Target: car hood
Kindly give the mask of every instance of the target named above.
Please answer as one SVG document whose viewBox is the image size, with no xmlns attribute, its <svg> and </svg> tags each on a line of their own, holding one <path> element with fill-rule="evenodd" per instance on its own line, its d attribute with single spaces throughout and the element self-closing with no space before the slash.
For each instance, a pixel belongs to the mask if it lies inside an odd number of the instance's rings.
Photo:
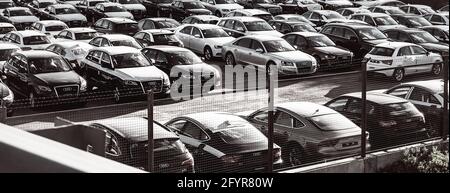
<svg viewBox="0 0 450 193">
<path fill-rule="evenodd" d="M 69 72 L 61 72 L 47 73 L 35 74 L 31 76 L 32 80 L 34 78 L 39 80 L 49 86 L 55 86 L 73 84 L 80 84 L 80 77 L 76 72 L 72 71 L 67 71 Z"/>
<path fill-rule="evenodd" d="M 204 74 L 209 75 L 212 73 L 214 73 L 216 76 L 218 72 L 219 74 L 218 70 L 211 66 L 205 63 L 197 63 L 199 64 L 187 65 L 177 65 L 173 67 L 176 68 L 177 68 L 184 72 L 193 72 L 200 73 L 200 72 Z"/>
<path fill-rule="evenodd" d="M 347 1 L 329 1 L 324 3 L 327 4 L 337 6 L 352 6 L 353 4 L 351 2 Z"/>
<path fill-rule="evenodd" d="M 163 72 L 154 66 L 149 66 L 145 67 L 127 68 L 116 69 L 114 70 L 117 74 L 115 75 L 124 80 L 143 81 L 162 80 L 163 78 Z"/>
<path fill-rule="evenodd" d="M 84 15 L 80 14 L 64 14 L 62 15 L 58 15 L 56 16 L 59 20 L 64 21 L 77 21 L 75 20 L 87 21 L 86 17 Z"/>
<path fill-rule="evenodd" d="M 109 17 L 124 18 L 128 18 L 132 19 L 133 17 L 131 13 L 127 12 L 109 12 L 104 14 Z"/>
<path fill-rule="evenodd" d="M 248 36 L 249 35 L 267 35 L 277 37 L 281 37 L 284 35 L 279 32 L 275 30 L 271 30 L 269 31 L 253 31 L 249 32 Z"/>
<path fill-rule="evenodd" d="M 238 4 L 216 4 L 215 7 L 219 9 L 243 9 L 243 6 L 242 6 Z"/>
<path fill-rule="evenodd" d="M 286 61 L 296 62 L 303 61 L 308 61 L 313 59 L 314 58 L 310 55 L 300 51 L 289 51 L 287 52 L 277 52 L 267 54 L 276 57 L 281 60 Z"/>
<path fill-rule="evenodd" d="M 401 24 L 397 25 L 379 25 L 377 28 L 381 31 L 387 30 L 390 29 L 406 29 L 407 27 L 403 25 L 399 25 Z"/>
<path fill-rule="evenodd" d="M 377 39 L 375 40 L 365 40 L 366 42 L 373 45 L 377 45 L 381 43 L 383 43 L 390 42 L 386 39 Z"/>
<path fill-rule="evenodd" d="M 10 17 L 9 20 L 13 22 L 19 23 L 28 22 L 34 22 L 39 21 L 39 18 L 38 18 L 34 16 L 18 16 L 16 17 Z"/>
<path fill-rule="evenodd" d="M 350 55 L 351 52 L 347 50 L 333 46 L 330 46 L 326 47 L 315 47 L 314 49 L 322 53 L 326 54 L 339 55 L 339 56 L 342 55 Z"/>
<path fill-rule="evenodd" d="M 418 44 L 420 45 L 426 49 L 431 51 L 448 52 L 449 52 L 449 48 L 448 44 L 442 43 L 420 43 L 422 44 Z"/>
<path fill-rule="evenodd" d="M 280 6 L 272 4 L 257 4 L 264 8 L 280 8 Z"/>
<path fill-rule="evenodd" d="M 141 4 L 121 4 L 128 10 L 141 10 L 145 11 L 146 10 L 145 6 L 144 6 Z"/>
<path fill-rule="evenodd" d="M 2 83 L 0 83 L 0 98 L 2 98 L 2 99 L 7 96 L 10 95 L 10 91 L 11 92 L 9 88 L 7 86 Z"/>
<path fill-rule="evenodd" d="M 236 38 L 230 37 L 219 37 L 215 38 L 207 38 L 207 40 L 212 42 L 216 45 L 222 45 L 229 42 L 233 41 Z"/>
</svg>

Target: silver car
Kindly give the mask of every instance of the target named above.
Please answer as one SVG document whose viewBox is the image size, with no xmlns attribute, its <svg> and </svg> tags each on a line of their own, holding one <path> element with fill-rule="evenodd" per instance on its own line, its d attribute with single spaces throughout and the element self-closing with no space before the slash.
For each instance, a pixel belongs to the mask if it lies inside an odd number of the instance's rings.
<svg viewBox="0 0 450 193">
<path fill-rule="evenodd" d="M 281 38 L 271 36 L 259 35 L 252 36 L 244 36 L 224 45 L 222 49 L 222 55 L 227 65 L 235 65 L 238 63 L 257 66 L 256 67 L 264 68 L 267 65 L 277 65 L 279 75 L 294 75 L 311 74 L 316 72 L 318 67 L 317 64 L 316 59 L 312 56 L 303 52 L 295 50 L 288 42 Z"/>
</svg>

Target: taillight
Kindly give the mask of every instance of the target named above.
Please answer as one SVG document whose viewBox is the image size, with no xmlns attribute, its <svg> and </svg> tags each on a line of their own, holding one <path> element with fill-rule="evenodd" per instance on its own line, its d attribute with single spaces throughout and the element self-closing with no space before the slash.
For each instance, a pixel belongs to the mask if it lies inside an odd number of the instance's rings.
<svg viewBox="0 0 450 193">
<path fill-rule="evenodd" d="M 398 123 L 396 121 L 392 120 L 388 121 L 380 121 L 379 124 L 381 127 L 389 127 L 394 126 Z"/>
<path fill-rule="evenodd" d="M 333 147 L 337 144 L 339 140 L 326 140 L 328 141 L 323 141 L 318 144 L 319 147 Z"/>
<path fill-rule="evenodd" d="M 186 160 L 181 163 L 182 166 L 193 166 L 194 164 L 194 160 L 191 156 L 190 158 Z"/>
<path fill-rule="evenodd" d="M 240 155 L 224 155 L 226 156 L 222 156 L 221 159 L 224 163 L 235 163 L 239 162 L 242 156 Z"/>
</svg>

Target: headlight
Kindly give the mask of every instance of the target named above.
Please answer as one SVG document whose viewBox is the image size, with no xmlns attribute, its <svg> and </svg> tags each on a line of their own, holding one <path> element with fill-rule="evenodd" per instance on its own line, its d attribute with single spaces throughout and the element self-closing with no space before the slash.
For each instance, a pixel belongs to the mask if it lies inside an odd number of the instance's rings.
<svg viewBox="0 0 450 193">
<path fill-rule="evenodd" d="M 170 80 L 167 74 L 165 73 L 163 73 L 163 82 L 164 86 L 170 86 Z"/>
<path fill-rule="evenodd" d="M 5 101 L 10 102 L 12 102 L 14 99 L 14 95 L 12 91 L 9 91 L 9 95 L 8 95 L 2 99 Z"/>
<path fill-rule="evenodd" d="M 228 9 L 223 9 L 220 11 L 225 12 L 230 12 L 232 10 Z"/>
<path fill-rule="evenodd" d="M 294 66 L 296 65 L 292 62 L 283 61 L 281 62 L 282 66 Z"/>
<path fill-rule="evenodd" d="M 221 49 L 222 47 L 222 45 L 214 45 L 214 48 L 217 49 Z"/>
<path fill-rule="evenodd" d="M 392 65 L 393 61 L 394 60 L 381 60 L 382 63 L 388 65 Z"/>
<path fill-rule="evenodd" d="M 85 79 L 80 77 L 80 91 L 85 91 L 87 87 L 87 83 Z"/>
<path fill-rule="evenodd" d="M 125 84 L 123 85 L 133 86 L 137 86 L 138 84 L 138 83 L 134 81 L 127 80 L 123 82 Z"/>
<path fill-rule="evenodd" d="M 325 55 L 325 59 L 336 59 L 336 56 L 334 55 Z"/>
<path fill-rule="evenodd" d="M 37 87 L 38 91 L 43 92 L 51 92 L 52 91 L 50 87 L 46 86 L 44 86 L 38 85 Z"/>
</svg>

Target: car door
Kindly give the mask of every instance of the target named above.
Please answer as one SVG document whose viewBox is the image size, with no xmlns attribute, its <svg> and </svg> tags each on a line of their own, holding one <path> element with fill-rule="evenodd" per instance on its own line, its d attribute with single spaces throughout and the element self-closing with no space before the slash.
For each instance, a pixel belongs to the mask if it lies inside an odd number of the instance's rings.
<svg viewBox="0 0 450 193">
<path fill-rule="evenodd" d="M 258 129 L 265 135 L 267 136 L 268 134 L 267 126 L 268 120 L 268 111 L 265 107 L 264 109 L 261 109 L 250 115 L 247 119 L 248 121 Z M 274 115 L 275 113 L 277 111 L 274 111 Z"/>
<path fill-rule="evenodd" d="M 172 70 L 173 65 L 169 63 L 168 59 L 165 53 L 160 51 L 156 51 L 154 57 L 152 52 L 148 54 L 153 57 L 155 62 L 154 65 L 167 74 L 170 75 L 170 71 Z"/>
<path fill-rule="evenodd" d="M 245 25 L 243 23 L 239 21 L 235 21 L 234 24 L 233 29 L 232 27 L 233 31 L 233 35 L 232 36 L 236 38 L 240 37 L 245 36 L 247 31 Z"/>
<path fill-rule="evenodd" d="M 253 39 L 251 43 L 251 48 L 247 54 L 248 58 L 246 61 L 248 61 L 248 63 L 254 65 L 258 67 L 265 67 L 265 66 L 267 62 L 267 53 L 262 43 L 254 39 Z"/>
<path fill-rule="evenodd" d="M 95 31 L 96 30 L 98 33 L 102 34 L 105 34 L 106 33 L 107 21 L 102 19 L 101 19 L 96 22 L 95 23 L 93 27 Z"/>
<path fill-rule="evenodd" d="M 85 75 L 86 81 L 89 81 L 91 85 L 101 85 L 102 80 L 103 81 L 100 76 L 101 72 L 101 58 L 102 52 L 98 51 L 91 51 L 86 57 L 87 63 L 83 64 L 85 69 Z"/>
<path fill-rule="evenodd" d="M 411 46 L 412 53 L 416 60 L 416 64 L 431 64 L 435 61 L 432 60 L 434 59 L 433 57 L 429 57 L 428 51 L 421 47 L 414 45 Z M 417 73 L 419 73 L 430 72 L 432 68 L 432 65 L 420 65 L 415 68 Z"/>
<path fill-rule="evenodd" d="M 189 37 L 189 48 L 194 52 L 199 53 L 203 53 L 204 45 L 203 47 L 204 42 L 203 35 L 200 29 L 196 27 L 193 27 L 192 31 Z"/>
<path fill-rule="evenodd" d="M 181 1 L 177 1 L 177 3 L 176 1 L 172 7 L 172 18 L 178 21 L 183 20 L 185 16 L 185 12 L 183 3 Z"/>
<path fill-rule="evenodd" d="M 346 117 L 356 124 L 360 126 L 362 122 L 361 123 L 362 109 L 362 103 L 360 99 L 353 98 L 348 101 L 345 111 L 343 113 Z"/>
<path fill-rule="evenodd" d="M 291 114 L 283 110 L 277 109 L 275 116 L 274 127 L 274 139 L 275 143 L 282 146 L 286 146 L 286 142 L 290 139 L 300 142 L 311 141 L 311 138 L 308 136 L 313 136 L 314 134 L 310 132 L 310 130 L 306 128 L 306 124 L 301 121 Z M 302 129 L 302 132 L 297 132 Z"/>
<path fill-rule="evenodd" d="M 181 41 L 184 45 L 184 46 L 189 48 L 190 35 L 193 28 L 192 26 L 186 26 L 177 33 L 176 34 L 176 35 Z"/>
<path fill-rule="evenodd" d="M 235 55 L 234 57 L 235 57 L 236 62 L 246 64 L 250 64 L 248 53 L 252 51 L 251 48 L 252 39 L 248 38 L 243 38 L 241 39 L 235 43 L 235 46 L 233 46 L 232 51 Z"/>
<path fill-rule="evenodd" d="M 17 91 L 21 92 L 21 88 L 20 79 L 19 73 L 24 73 L 22 72 L 26 70 L 24 69 L 20 69 L 20 64 L 19 66 L 20 59 L 18 55 L 17 55 L 10 57 L 7 62 L 2 73 L 3 74 L 5 75 L 7 80 L 6 83 L 8 86 L 9 87 Z M 25 95 L 27 93 L 20 93 Z"/>
<path fill-rule="evenodd" d="M 17 75 L 17 80 L 16 84 L 18 88 L 17 89 L 21 91 L 23 94 L 29 87 L 29 77 L 30 69 L 28 63 L 27 58 L 21 55 L 18 55 L 17 60 L 18 58 L 16 65 L 17 63 L 18 68 Z"/>
<path fill-rule="evenodd" d="M 342 41 L 342 46 L 346 48 L 351 50 L 353 52 L 360 55 L 363 58 L 366 53 L 361 52 L 362 45 L 359 40 L 359 36 L 352 30 L 349 28 L 343 28 L 343 37 L 339 37 Z M 369 51 L 371 50 L 367 50 L 367 52 Z M 337 36 L 339 35 L 337 34 L 336 34 Z"/>
<path fill-rule="evenodd" d="M 309 21 L 313 22 L 316 26 L 321 26 L 325 24 L 325 22 L 323 22 L 322 15 L 319 14 L 315 12 L 311 12 L 313 13 L 310 15 Z"/>
<path fill-rule="evenodd" d="M 404 68 L 405 74 L 412 74 L 417 73 L 418 69 L 417 70 L 418 67 L 413 65 L 417 64 L 416 63 L 416 56 L 414 56 L 410 46 L 405 46 L 401 48 L 399 48 L 399 49 L 396 57 L 393 58 L 394 62 L 400 66 L 406 67 Z"/>
</svg>

